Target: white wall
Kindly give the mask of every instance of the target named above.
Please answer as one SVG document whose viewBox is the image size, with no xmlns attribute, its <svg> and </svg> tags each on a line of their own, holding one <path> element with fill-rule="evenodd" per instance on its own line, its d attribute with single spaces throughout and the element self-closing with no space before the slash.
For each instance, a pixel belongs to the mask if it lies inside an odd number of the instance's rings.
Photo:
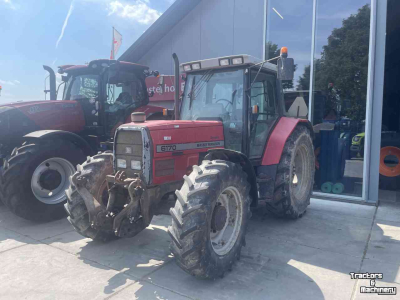
<svg viewBox="0 0 400 300">
<path fill-rule="evenodd" d="M 264 0 L 204 0 L 197 6 L 166 35 L 143 57 L 140 59 L 139 63 L 149 66 L 151 69 L 160 71 L 160 73 L 168 75 L 173 74 L 173 68 L 172 53 L 176 52 L 181 63 L 190 61 L 237 54 L 248 54 L 262 59 L 263 50 L 264 14 Z"/>
</svg>

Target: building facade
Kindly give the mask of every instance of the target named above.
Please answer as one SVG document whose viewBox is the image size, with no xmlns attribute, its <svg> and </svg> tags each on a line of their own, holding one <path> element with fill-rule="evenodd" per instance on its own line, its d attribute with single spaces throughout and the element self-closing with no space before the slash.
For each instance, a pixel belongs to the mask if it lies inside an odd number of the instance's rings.
<svg viewBox="0 0 400 300">
<path fill-rule="evenodd" d="M 145 64 L 165 75 L 174 74 L 172 54 L 177 53 L 181 63 L 191 61 L 237 54 L 248 54 L 259 58 L 268 59 L 278 55 L 280 47 L 285 46 L 289 48 L 289 56 L 294 58 L 296 66 L 295 78 L 285 89 L 285 103 L 287 110 L 301 102 L 308 107 L 304 116 L 311 121 L 318 137 L 315 147 L 318 160 L 316 164 L 316 182 L 314 188 L 314 196 L 366 203 L 377 203 L 380 180 L 380 158 L 384 77 L 385 69 L 385 38 L 388 0 L 251 0 L 177 0 L 119 59 Z"/>
</svg>

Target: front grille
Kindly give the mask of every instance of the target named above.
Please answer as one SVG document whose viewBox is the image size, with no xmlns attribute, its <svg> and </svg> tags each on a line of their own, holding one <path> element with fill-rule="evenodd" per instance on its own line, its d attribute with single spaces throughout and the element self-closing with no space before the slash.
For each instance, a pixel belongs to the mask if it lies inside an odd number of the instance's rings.
<svg viewBox="0 0 400 300">
<path fill-rule="evenodd" d="M 130 177 L 141 172 L 141 170 L 134 170 L 131 167 L 131 160 L 139 161 L 141 164 L 141 169 L 143 168 L 143 142 L 142 135 L 141 131 L 125 130 L 120 130 L 117 135 L 114 152 L 115 154 L 115 166 L 117 171 L 121 170 L 125 171 L 128 177 Z M 117 165 L 117 159 L 124 159 L 126 162 L 126 168 L 119 168 Z M 127 148 L 130 148 L 131 153 L 127 153 Z"/>
</svg>

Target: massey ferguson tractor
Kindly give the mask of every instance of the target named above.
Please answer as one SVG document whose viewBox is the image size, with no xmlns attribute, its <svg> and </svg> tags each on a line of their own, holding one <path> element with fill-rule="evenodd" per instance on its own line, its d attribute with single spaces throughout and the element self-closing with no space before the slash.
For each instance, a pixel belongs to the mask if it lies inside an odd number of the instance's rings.
<svg viewBox="0 0 400 300">
<path fill-rule="evenodd" d="M 163 118 L 162 113 L 163 108 L 148 105 L 149 101 L 145 80 L 147 76 L 159 75 L 157 72 L 150 72 L 146 66 L 112 60 L 95 60 L 86 65 L 71 65 L 58 67 L 64 86 L 63 100 L 55 101 L 22 102 L 0 106 L 0 168 L 0 198 L 11 211 L 22 218 L 37 221 L 48 221 L 65 217 L 63 205 L 66 200 L 65 190 L 69 188 L 69 177 L 74 174 L 76 165 L 83 162 L 86 158 L 102 150 L 112 149 L 112 140 L 116 128 L 130 119 L 130 114 L 134 111 L 144 112 L 148 118 Z M 51 68 L 43 66 L 50 74 L 50 99 L 57 99 L 55 75 Z"/>
<path fill-rule="evenodd" d="M 78 233 L 91 239 L 107 241 L 119 237 L 133 237 L 149 225 L 153 216 L 169 195 L 174 195 L 176 200 L 170 210 L 172 225 L 167 229 L 172 239 L 171 249 L 179 266 L 189 274 L 202 278 L 214 278 L 223 276 L 240 257 L 241 249 L 245 244 L 246 227 L 251 216 L 251 208 L 256 209 L 261 201 L 266 203 L 267 208 L 275 215 L 295 219 L 301 217 L 309 204 L 313 183 L 315 164 L 312 137 L 312 127 L 308 120 L 284 117 L 281 80 L 293 80 L 293 59 L 287 58 L 287 48 L 282 48 L 277 65 L 262 61 L 247 55 L 230 56 L 181 64 L 181 70 L 186 73 L 186 82 L 181 101 L 178 101 L 178 87 L 175 96 L 174 120 L 147 121 L 143 113 L 132 113 L 132 122 L 120 126 L 115 132 L 113 152 L 105 152 L 88 158 L 71 178 L 71 184 L 67 192 L 68 201 L 65 207 L 68 213 L 68 219 Z M 176 86 L 179 76 L 179 62 L 174 53 Z"/>
</svg>

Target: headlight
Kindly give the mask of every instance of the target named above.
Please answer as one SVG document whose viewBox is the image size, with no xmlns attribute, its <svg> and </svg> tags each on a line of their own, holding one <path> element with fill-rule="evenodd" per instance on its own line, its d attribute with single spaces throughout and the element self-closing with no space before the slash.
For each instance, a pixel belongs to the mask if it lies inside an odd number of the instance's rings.
<svg viewBox="0 0 400 300">
<path fill-rule="evenodd" d="M 131 161 L 131 169 L 136 170 L 141 170 L 141 165 L 140 161 L 132 160 Z"/>
<path fill-rule="evenodd" d="M 117 159 L 117 166 L 118 168 L 122 168 L 126 169 L 127 168 L 127 164 L 125 159 Z"/>
</svg>

